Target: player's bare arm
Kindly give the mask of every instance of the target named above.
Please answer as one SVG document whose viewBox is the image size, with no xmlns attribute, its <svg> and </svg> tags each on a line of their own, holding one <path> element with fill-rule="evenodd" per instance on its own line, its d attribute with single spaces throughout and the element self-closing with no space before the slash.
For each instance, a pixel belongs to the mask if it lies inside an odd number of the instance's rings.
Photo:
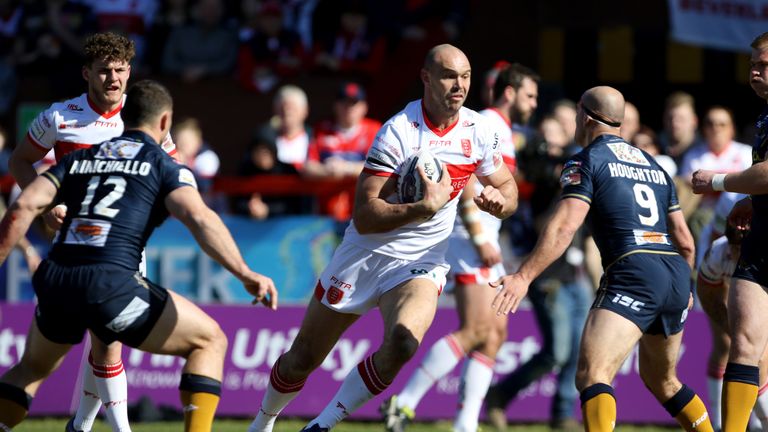
<svg viewBox="0 0 768 432">
<path fill-rule="evenodd" d="M 16 181 L 22 189 L 32 183 L 38 175 L 34 167 L 35 163 L 44 158 L 48 151 L 32 143 L 28 137 L 25 137 L 21 144 L 14 149 L 9 159 L 9 170 Z"/>
<path fill-rule="evenodd" d="M 17 242 L 24 236 L 33 220 L 50 206 L 56 196 L 57 188 L 48 178 L 38 177 L 26 188 L 8 210 L 0 223 L 0 265 L 4 262 Z"/>
<path fill-rule="evenodd" d="M 191 187 L 181 187 L 168 194 L 165 200 L 165 204 L 170 213 L 185 224 L 205 253 L 223 266 L 240 280 L 248 292 L 255 297 L 255 302 L 260 302 L 272 309 L 276 309 L 278 296 L 277 291 L 272 280 L 265 276 L 252 271 L 245 262 L 231 234 L 218 215 L 206 206 L 197 190 Z"/>
<path fill-rule="evenodd" d="M 693 268 L 696 254 L 695 253 L 695 245 L 693 237 L 686 222 L 682 211 L 675 211 L 668 213 L 667 222 L 670 236 L 673 243 L 682 257 L 684 258 L 691 268 Z"/>
<path fill-rule="evenodd" d="M 481 222 L 480 211 L 474 201 L 471 191 L 473 191 L 477 179 L 473 174 L 465 186 L 464 191 L 460 196 L 458 209 L 460 217 L 471 239 L 484 266 L 490 267 L 502 261 L 501 253 L 492 243 Z"/>
<path fill-rule="evenodd" d="M 385 199 L 394 194 L 397 186 L 397 177 L 387 177 L 377 176 L 363 172 L 357 183 L 353 220 L 358 233 L 365 234 L 387 232 L 409 223 L 430 218 L 450 200 L 450 195 L 453 189 L 447 168 L 443 164 L 443 174 L 440 182 L 431 181 L 419 166 L 419 171 L 425 186 L 423 199 L 413 203 L 390 203 Z"/>
<path fill-rule="evenodd" d="M 485 187 L 481 193 L 473 200 L 480 209 L 489 213 L 500 219 L 506 218 L 513 214 L 517 209 L 518 203 L 518 190 L 513 176 L 506 165 L 502 163 L 501 167 L 489 176 L 479 176 L 478 179 Z"/>
<path fill-rule="evenodd" d="M 768 194 L 768 164 L 764 161 L 755 164 L 743 171 L 724 174 L 720 174 L 712 171 L 704 170 L 699 170 L 693 173 L 692 180 L 693 191 L 698 194 L 715 191 L 724 191 L 735 192 L 753 195 Z"/>
<path fill-rule="evenodd" d="M 492 303 L 492 308 L 496 309 L 498 314 L 505 314 L 514 313 L 528 290 L 528 285 L 559 257 L 563 254 L 571 242 L 576 232 L 583 223 L 590 209 L 590 205 L 580 199 L 572 198 L 565 198 L 559 202 L 552 216 L 546 225 L 533 250 L 520 267 L 517 273 L 505 276 L 495 282 L 489 283 L 492 287 L 497 288 L 497 293 Z"/>
</svg>

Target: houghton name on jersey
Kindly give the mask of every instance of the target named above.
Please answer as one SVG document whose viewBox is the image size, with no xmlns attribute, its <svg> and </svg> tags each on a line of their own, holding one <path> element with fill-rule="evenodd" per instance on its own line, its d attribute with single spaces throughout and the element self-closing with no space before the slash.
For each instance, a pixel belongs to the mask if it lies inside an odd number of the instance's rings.
<svg viewBox="0 0 768 432">
<path fill-rule="evenodd" d="M 366 157 L 364 171 L 375 176 L 398 176 L 407 158 L 425 147 L 446 165 L 451 178 L 453 191 L 447 204 L 427 221 L 413 222 L 388 232 L 362 235 L 357 232 L 353 221 L 346 230 L 345 240 L 365 249 L 400 259 L 414 260 L 433 253 L 442 259 L 448 245 L 445 241 L 452 231 L 456 214 L 458 196 L 473 173 L 482 176 L 487 176 L 495 172 L 503 162 L 498 135 L 487 119 L 475 111 L 462 107 L 456 123 L 441 131 L 435 128 L 425 116 L 421 99 L 408 104 L 403 110 L 385 123 L 377 135 Z M 398 202 L 394 193 L 386 200 L 391 203 Z"/>
<path fill-rule="evenodd" d="M 37 116 L 30 125 L 27 136 L 30 141 L 39 148 L 47 151 L 54 149 L 57 162 L 69 152 L 98 144 L 122 134 L 124 129 L 124 125 L 120 113 L 125 100 L 125 95 L 120 106 L 111 112 L 102 112 L 90 99 L 85 93 L 78 97 L 54 104 Z M 162 144 L 164 150 L 172 156 L 176 153 L 175 146 L 171 140 L 166 140 Z"/>
<path fill-rule="evenodd" d="M 669 238 L 667 226 L 667 214 L 680 209 L 674 185 L 671 179 L 653 157 L 639 149 L 628 144 L 619 137 L 611 135 L 602 135 L 567 162 L 564 166 L 560 180 L 563 190 L 561 197 L 581 199 L 591 205 L 588 217 L 596 244 L 601 252 L 603 266 L 607 267 L 618 259 L 631 253 L 642 252 L 669 254 L 677 253 Z"/>
<path fill-rule="evenodd" d="M 166 219 L 168 214 L 164 201 L 169 193 L 182 186 L 197 187 L 192 172 L 186 167 L 177 163 L 157 144 L 149 136 L 137 131 L 128 131 L 121 136 L 106 142 L 67 154 L 43 176 L 51 181 L 58 189 L 58 201 L 66 204 L 68 211 L 62 226 L 53 243 L 49 258 L 60 265 L 84 265 L 104 263 L 114 264 L 132 270 L 138 270 L 143 248 L 154 229 Z"/>
</svg>

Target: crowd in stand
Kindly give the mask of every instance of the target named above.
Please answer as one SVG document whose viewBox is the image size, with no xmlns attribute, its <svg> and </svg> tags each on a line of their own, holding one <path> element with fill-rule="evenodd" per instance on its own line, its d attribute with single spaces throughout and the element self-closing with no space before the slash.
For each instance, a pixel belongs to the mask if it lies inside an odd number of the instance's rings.
<svg viewBox="0 0 768 432">
<path fill-rule="evenodd" d="M 366 84 L 401 42 L 425 39 L 438 28 L 442 38 L 455 39 L 462 29 L 468 7 L 466 1 L 402 0 L 384 4 L 369 0 L 240 0 L 151 0 L 103 2 L 91 0 L 54 0 L 43 2 L 24 0 L 0 0 L 0 117 L 7 117 L 14 104 L 18 76 L 50 75 L 55 98 L 69 97 L 83 90 L 80 76 L 82 38 L 96 31 L 116 31 L 130 36 L 137 44 L 137 56 L 132 66 L 135 74 L 161 74 L 192 82 L 211 76 L 231 76 L 246 90 L 274 94 L 273 117 L 254 129 L 249 149 L 238 170 L 238 175 L 273 174 L 298 174 L 309 180 L 354 178 L 360 173 L 362 161 L 381 120 L 367 119 Z M 689 194 L 690 176 L 697 169 L 714 169 L 725 172 L 741 170 L 752 164 L 749 147 L 737 141 L 732 111 L 722 105 L 705 109 L 700 126 L 692 95 L 674 92 L 666 101 L 662 131 L 655 132 L 644 124 L 638 109 L 629 102 L 623 128 L 624 138 L 656 156 L 671 175 L 678 179 L 682 202 L 695 233 L 701 230 L 710 220 L 717 197 Z M 256 193 L 224 201 L 210 192 L 220 161 L 196 119 L 180 119 L 173 133 L 183 160 L 197 173 L 202 189 L 216 208 L 260 219 L 287 214 L 322 213 L 343 221 L 350 217 L 352 191 L 348 188 L 331 197 L 271 196 Z M 524 166 L 526 157 L 544 154 L 555 158 L 573 153 L 574 103 L 560 100 L 547 111 L 540 110 L 536 124 L 520 124 L 518 148 Z M 327 73 L 346 77 L 330 107 L 320 107 L 333 113 L 332 117 L 308 126 L 310 101 L 301 87 L 286 83 L 301 75 Z M 525 168 L 518 176 L 524 198 L 535 199 L 529 186 L 538 180 L 525 177 Z M 7 148 L 0 150 L 0 173 L 6 170 Z M 541 175 L 539 170 L 530 170 L 531 175 Z"/>
<path fill-rule="evenodd" d="M 0 126 L 11 127 L 20 79 L 38 76 L 50 80 L 51 100 L 61 100 L 82 92 L 82 42 L 91 33 L 109 31 L 126 35 L 136 43 L 137 54 L 132 64 L 133 77 L 163 76 L 189 84 L 212 77 L 233 78 L 244 90 L 275 95 L 274 116 L 254 131 L 253 138 L 238 174 L 281 173 L 301 173 L 311 179 L 357 176 L 368 142 L 380 124 L 367 118 L 365 87 L 399 45 L 438 38 L 452 40 L 458 37 L 467 15 L 467 1 L 401 0 L 386 3 L 369 0 L 148 0 L 130 1 L 56 0 L 41 2 L 26 0 L 0 0 Z M 256 194 L 227 201 L 208 196 L 218 210 L 235 212 L 262 219 L 270 216 L 320 211 L 342 221 L 350 217 L 351 191 L 347 190 L 334 197 L 322 197 L 318 203 L 307 197 L 277 198 Z M 181 133 L 180 150 L 189 147 L 184 159 L 200 177 L 204 192 L 209 191 L 220 164 L 214 151 L 224 152 L 219 143 L 207 143 L 197 119 L 176 119 L 183 122 L 174 131 L 174 140 Z M 288 85 L 305 77 L 328 75 L 347 80 L 337 100 L 321 109 L 333 112 L 333 117 L 306 128 L 309 103 L 301 88 Z"/>
</svg>

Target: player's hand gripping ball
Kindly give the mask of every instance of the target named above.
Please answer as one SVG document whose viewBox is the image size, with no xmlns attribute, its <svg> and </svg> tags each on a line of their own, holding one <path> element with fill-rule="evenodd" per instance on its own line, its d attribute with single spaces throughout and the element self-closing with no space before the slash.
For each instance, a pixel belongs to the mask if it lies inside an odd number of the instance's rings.
<svg viewBox="0 0 768 432">
<path fill-rule="evenodd" d="M 397 195 L 400 203 L 412 203 L 422 200 L 424 196 L 425 184 L 419 172 L 418 167 L 423 167 L 425 174 L 431 181 L 438 182 L 441 180 L 443 172 L 441 162 L 429 150 L 423 149 L 408 158 L 404 163 L 398 179 L 397 188 Z"/>
</svg>

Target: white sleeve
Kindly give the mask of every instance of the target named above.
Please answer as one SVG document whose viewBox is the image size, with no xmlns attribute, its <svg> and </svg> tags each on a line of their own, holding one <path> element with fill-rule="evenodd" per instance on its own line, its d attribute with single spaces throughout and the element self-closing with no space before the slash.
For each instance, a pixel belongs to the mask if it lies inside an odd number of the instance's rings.
<svg viewBox="0 0 768 432">
<path fill-rule="evenodd" d="M 720 237 L 714 242 L 706 253 L 704 258 L 701 263 L 699 269 L 699 276 L 708 283 L 715 284 L 723 283 L 724 278 L 730 276 L 725 274 L 725 270 L 727 266 L 726 261 L 727 261 L 726 252 L 729 246 L 726 237 Z"/>
<path fill-rule="evenodd" d="M 482 123 L 478 122 L 479 130 L 477 135 L 479 139 L 482 150 L 482 158 L 475 173 L 480 176 L 487 176 L 492 174 L 498 170 L 503 163 L 503 158 L 501 151 L 500 133 L 489 121 L 483 121 Z"/>
<path fill-rule="evenodd" d="M 364 171 L 376 175 L 388 176 L 399 173 L 400 168 L 405 160 L 405 148 L 402 137 L 392 122 L 387 122 L 378 132 L 367 154 L 364 165 Z"/>
<path fill-rule="evenodd" d="M 27 134 L 31 142 L 44 149 L 52 149 L 57 141 L 57 134 L 58 130 L 57 123 L 58 112 L 52 107 L 49 108 L 37 115 L 30 125 Z"/>
</svg>

